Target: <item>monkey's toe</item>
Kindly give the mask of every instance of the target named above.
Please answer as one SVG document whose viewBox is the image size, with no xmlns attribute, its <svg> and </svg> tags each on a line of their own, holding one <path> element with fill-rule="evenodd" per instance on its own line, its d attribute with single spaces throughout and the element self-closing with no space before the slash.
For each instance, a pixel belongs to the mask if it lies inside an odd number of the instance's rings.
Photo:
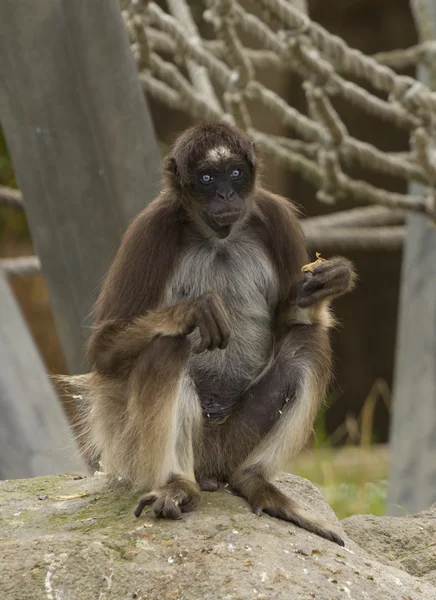
<svg viewBox="0 0 436 600">
<path fill-rule="evenodd" d="M 155 493 L 150 493 L 140 499 L 135 509 L 134 514 L 138 518 L 142 513 L 145 507 L 152 504 L 156 501 L 157 497 Z"/>
<path fill-rule="evenodd" d="M 303 527 L 313 533 L 327 540 L 337 544 L 340 546 L 345 547 L 345 542 L 339 535 L 332 531 L 324 528 L 315 524 L 313 528 L 309 527 Z"/>
<path fill-rule="evenodd" d="M 198 481 L 199 486 L 202 491 L 213 492 L 218 490 L 219 489 L 219 485 L 217 481 L 216 480 L 203 477 L 204 478 L 199 478 Z"/>
<path fill-rule="evenodd" d="M 329 539 L 335 543 L 343 547 L 345 546 L 345 541 L 337 534 L 331 531 L 327 530 L 325 531 L 330 534 L 331 538 Z"/>
<path fill-rule="evenodd" d="M 164 495 L 157 500 L 153 508 L 156 518 L 166 518 L 176 520 L 182 519 L 182 512 L 180 507 L 175 499 L 170 496 Z"/>
</svg>

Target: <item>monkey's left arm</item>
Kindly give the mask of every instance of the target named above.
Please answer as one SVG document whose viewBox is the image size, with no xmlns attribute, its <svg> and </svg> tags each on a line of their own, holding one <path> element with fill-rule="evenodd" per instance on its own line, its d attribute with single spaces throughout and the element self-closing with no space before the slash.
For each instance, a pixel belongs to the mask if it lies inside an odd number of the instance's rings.
<svg viewBox="0 0 436 600">
<path fill-rule="evenodd" d="M 344 294 L 354 288 L 356 277 L 355 269 L 350 261 L 342 257 L 334 257 L 328 260 L 322 260 L 309 271 L 301 272 L 302 266 L 308 266 L 309 259 L 306 240 L 301 225 L 298 213 L 291 201 L 266 191 L 262 191 L 257 200 L 257 209 L 260 216 L 258 220 L 254 219 L 253 224 L 257 231 L 260 239 L 269 252 L 281 286 L 277 317 L 278 331 L 283 333 L 289 324 L 319 324 L 328 328 L 334 323 L 329 310 L 330 301 Z"/>
<path fill-rule="evenodd" d="M 351 262 L 345 258 L 341 257 L 334 257 L 319 264 L 311 271 L 304 272 L 301 280 L 297 283 L 295 295 L 295 302 L 297 306 L 302 309 L 311 307 L 321 302 L 329 301 L 346 293 L 354 288 L 356 279 L 356 272 Z"/>
</svg>

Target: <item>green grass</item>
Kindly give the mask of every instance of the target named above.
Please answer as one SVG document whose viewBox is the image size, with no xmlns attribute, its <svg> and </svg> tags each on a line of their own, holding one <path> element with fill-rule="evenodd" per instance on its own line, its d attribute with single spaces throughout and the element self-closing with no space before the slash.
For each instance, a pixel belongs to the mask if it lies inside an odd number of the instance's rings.
<svg viewBox="0 0 436 600">
<path fill-rule="evenodd" d="M 295 460 L 292 470 L 295 474 L 306 478 L 319 487 L 328 502 L 338 517 L 343 518 L 359 513 L 367 513 L 377 515 L 383 515 L 385 511 L 386 487 L 388 464 L 388 452 L 387 447 L 374 445 L 367 449 L 346 446 L 338 449 L 326 448 L 318 448 L 317 450 L 304 452 Z"/>
<path fill-rule="evenodd" d="M 375 444 L 373 437 L 373 423 L 375 407 L 381 400 L 389 411 L 390 405 L 390 392 L 385 380 L 376 380 L 365 402 L 361 412 L 357 417 L 347 416 L 343 424 L 330 436 L 326 435 L 325 418 L 326 411 L 337 400 L 337 395 L 330 398 L 328 403 L 319 413 L 315 428 L 315 439 L 312 448 L 300 454 L 294 462 L 290 470 L 295 474 L 306 478 L 318 486 L 339 518 L 344 518 L 357 513 L 380 515 L 385 514 L 388 465 L 388 446 Z M 335 445 L 339 443 L 343 443 L 339 448 Z"/>
</svg>

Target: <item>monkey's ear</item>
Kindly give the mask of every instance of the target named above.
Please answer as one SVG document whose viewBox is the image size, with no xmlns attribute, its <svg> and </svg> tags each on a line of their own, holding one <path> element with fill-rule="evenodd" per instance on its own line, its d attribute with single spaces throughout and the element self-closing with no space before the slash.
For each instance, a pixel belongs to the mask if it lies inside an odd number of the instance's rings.
<svg viewBox="0 0 436 600">
<path fill-rule="evenodd" d="M 256 143 L 253 139 L 250 144 L 251 148 L 250 147 L 250 151 L 248 154 L 248 158 L 250 163 L 253 170 L 256 168 L 257 160 L 257 154 L 256 156 L 257 148 Z"/>
<path fill-rule="evenodd" d="M 174 157 L 175 156 L 167 156 L 165 160 L 165 170 L 169 173 L 175 176 L 176 175 L 178 174 L 178 169 L 176 161 Z"/>
<path fill-rule="evenodd" d="M 178 171 L 178 169 L 176 161 L 174 157 L 169 157 L 169 168 L 174 175 L 177 175 Z"/>
</svg>

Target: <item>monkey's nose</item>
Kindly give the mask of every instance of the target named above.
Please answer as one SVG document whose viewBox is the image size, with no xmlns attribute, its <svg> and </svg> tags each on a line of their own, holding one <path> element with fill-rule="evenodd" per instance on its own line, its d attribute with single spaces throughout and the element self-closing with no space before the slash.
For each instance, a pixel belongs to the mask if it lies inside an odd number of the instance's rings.
<svg viewBox="0 0 436 600">
<path fill-rule="evenodd" d="M 235 197 L 235 193 L 234 190 L 227 190 L 225 191 L 219 191 L 218 190 L 217 195 L 219 199 L 226 202 L 233 201 Z"/>
</svg>

